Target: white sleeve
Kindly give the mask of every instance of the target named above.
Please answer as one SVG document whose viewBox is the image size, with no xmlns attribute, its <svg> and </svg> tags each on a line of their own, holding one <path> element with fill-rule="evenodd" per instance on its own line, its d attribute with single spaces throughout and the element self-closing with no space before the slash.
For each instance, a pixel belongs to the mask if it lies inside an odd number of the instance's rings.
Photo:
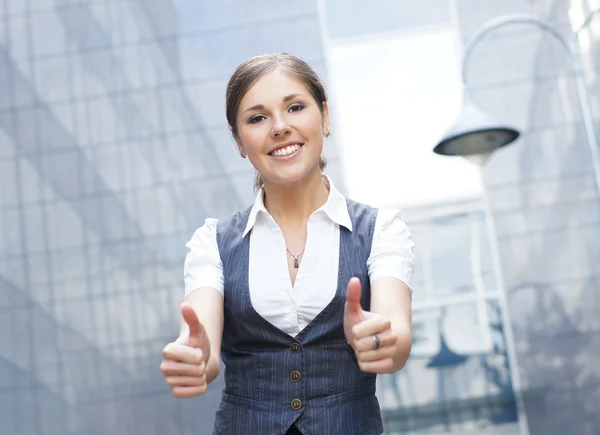
<svg viewBox="0 0 600 435">
<path fill-rule="evenodd" d="M 195 231 L 191 239 L 186 245 L 188 252 L 185 260 L 184 269 L 185 294 L 186 298 L 191 292 L 201 287 L 212 287 L 224 295 L 224 290 L 223 267 L 218 248 L 216 236 L 217 230 L 217 219 L 206 219 L 204 225 Z"/>
<path fill-rule="evenodd" d="M 368 270 L 371 283 L 381 277 L 391 277 L 399 279 L 407 285 L 412 291 L 411 284 L 413 275 L 415 258 L 414 251 L 414 243 L 406 223 L 402 221 L 400 211 L 393 209 L 379 209 L 376 221 L 373 237 L 371 252 L 367 262 Z"/>
</svg>

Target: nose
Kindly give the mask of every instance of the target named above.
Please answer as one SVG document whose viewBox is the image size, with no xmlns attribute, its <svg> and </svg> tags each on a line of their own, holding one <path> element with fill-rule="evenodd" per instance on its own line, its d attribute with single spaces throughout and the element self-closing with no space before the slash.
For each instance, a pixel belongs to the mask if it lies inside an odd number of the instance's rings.
<svg viewBox="0 0 600 435">
<path fill-rule="evenodd" d="M 272 137 L 280 137 L 284 136 L 288 133 L 292 131 L 290 127 L 281 116 L 276 116 L 278 117 L 274 117 L 271 133 Z"/>
</svg>

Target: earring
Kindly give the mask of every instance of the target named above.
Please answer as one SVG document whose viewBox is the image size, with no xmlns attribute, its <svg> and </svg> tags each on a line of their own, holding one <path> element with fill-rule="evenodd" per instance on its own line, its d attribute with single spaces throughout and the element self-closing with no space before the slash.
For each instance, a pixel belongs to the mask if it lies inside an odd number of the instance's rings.
<svg viewBox="0 0 600 435">
<path fill-rule="evenodd" d="M 330 132 L 328 127 L 327 126 L 324 130 L 324 135 L 325 137 L 329 137 L 330 136 Z"/>
<path fill-rule="evenodd" d="M 240 151 L 240 153 L 241 157 L 245 159 L 247 157 L 245 152 L 244 151 Z"/>
</svg>

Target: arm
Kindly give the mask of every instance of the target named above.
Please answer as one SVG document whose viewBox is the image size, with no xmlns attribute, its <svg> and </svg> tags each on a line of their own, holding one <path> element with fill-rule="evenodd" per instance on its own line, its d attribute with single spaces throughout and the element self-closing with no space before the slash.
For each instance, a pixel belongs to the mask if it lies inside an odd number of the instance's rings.
<svg viewBox="0 0 600 435">
<path fill-rule="evenodd" d="M 393 373 L 403 368 L 410 354 L 412 342 L 411 319 L 411 295 L 409 287 L 401 280 L 391 277 L 382 277 L 375 280 L 371 288 L 371 313 L 379 314 L 391 321 L 391 331 L 396 336 L 395 349 L 392 359 L 393 363 L 389 372 Z"/>
<path fill-rule="evenodd" d="M 197 230 L 187 245 L 188 249 L 184 267 L 186 300 L 181 307 L 182 320 L 179 337 L 174 342 L 167 344 L 163 350 L 164 359 L 161 365 L 161 370 L 175 397 L 188 398 L 206 393 L 208 383 L 212 382 L 218 375 L 220 367 L 220 349 L 224 318 L 223 280 L 222 265 L 216 241 L 216 221 L 208 219 L 204 226 Z"/>
<path fill-rule="evenodd" d="M 223 325 L 224 292 L 222 262 L 219 253 L 217 241 L 217 219 L 207 219 L 204 225 L 196 231 L 186 246 L 188 250 L 184 266 L 184 274 L 186 301 L 194 310 L 199 320 L 204 327 L 209 344 L 209 355 L 205 356 L 207 383 L 212 382 L 218 375 L 220 368 L 220 350 Z M 188 331 L 188 324 L 182 319 L 180 334 L 182 338 Z"/>
<path fill-rule="evenodd" d="M 414 246 L 410 231 L 397 210 L 387 209 L 381 209 L 378 214 L 372 244 L 371 254 L 368 260 L 368 266 L 371 283 L 371 313 L 380 315 L 390 322 L 390 328 L 395 338 L 394 348 L 388 372 L 393 373 L 403 368 L 410 354 L 412 343 L 412 326 L 411 303 L 412 295 L 410 287 L 415 263 Z"/>
</svg>

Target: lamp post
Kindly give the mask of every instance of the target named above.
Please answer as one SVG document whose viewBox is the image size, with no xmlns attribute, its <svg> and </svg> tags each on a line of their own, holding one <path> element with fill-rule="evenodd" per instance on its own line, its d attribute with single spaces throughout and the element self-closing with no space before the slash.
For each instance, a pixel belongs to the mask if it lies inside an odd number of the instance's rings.
<svg viewBox="0 0 600 435">
<path fill-rule="evenodd" d="M 465 46 L 462 64 L 462 79 L 464 86 L 463 107 L 456 121 L 446 133 L 434 149 L 437 154 L 468 157 L 481 165 L 498 148 L 513 143 L 519 136 L 519 132 L 515 127 L 496 122 L 487 114 L 476 107 L 471 98 L 468 90 L 467 77 L 468 65 L 474 48 L 490 32 L 506 25 L 521 24 L 529 24 L 539 27 L 557 39 L 569 55 L 572 71 L 576 84 L 579 105 L 582 115 L 586 139 L 592 164 L 596 187 L 600 196 L 600 153 L 592 119 L 592 113 L 583 76 L 581 72 L 581 57 L 577 38 L 582 30 L 590 25 L 594 16 L 600 12 L 600 8 L 592 12 L 585 18 L 583 23 L 570 40 L 563 35 L 557 28 L 548 22 L 528 15 L 512 14 L 502 16 L 489 21 L 477 30 L 473 36 L 469 38 Z"/>
<path fill-rule="evenodd" d="M 454 123 L 446 132 L 434 149 L 437 154 L 451 156 L 460 156 L 466 158 L 479 166 L 483 184 L 483 165 L 495 150 L 513 143 L 521 134 L 515 127 L 495 120 L 488 114 L 477 108 L 470 96 L 467 80 L 467 69 L 474 47 L 490 32 L 503 26 L 517 24 L 530 24 L 538 27 L 555 37 L 568 52 L 576 84 L 579 104 L 585 129 L 586 141 L 589 149 L 597 190 L 600 196 L 600 154 L 594 128 L 591 109 L 588 98 L 583 75 L 581 73 L 581 55 L 577 39 L 580 32 L 590 24 L 595 14 L 600 13 L 600 8 L 589 14 L 570 41 L 554 26 L 548 22 L 528 15 L 511 14 L 498 17 L 487 22 L 469 38 L 465 46 L 462 64 L 462 79 L 464 87 L 462 110 Z M 487 218 L 487 227 L 493 271 L 499 294 L 510 368 L 511 381 L 515 395 L 518 415 L 519 431 L 521 435 L 529 435 L 529 427 L 523 401 L 520 371 L 517 360 L 513 329 L 510 316 L 507 296 L 500 259 L 497 234 L 490 201 L 484 186 L 483 193 L 484 212 Z"/>
</svg>

